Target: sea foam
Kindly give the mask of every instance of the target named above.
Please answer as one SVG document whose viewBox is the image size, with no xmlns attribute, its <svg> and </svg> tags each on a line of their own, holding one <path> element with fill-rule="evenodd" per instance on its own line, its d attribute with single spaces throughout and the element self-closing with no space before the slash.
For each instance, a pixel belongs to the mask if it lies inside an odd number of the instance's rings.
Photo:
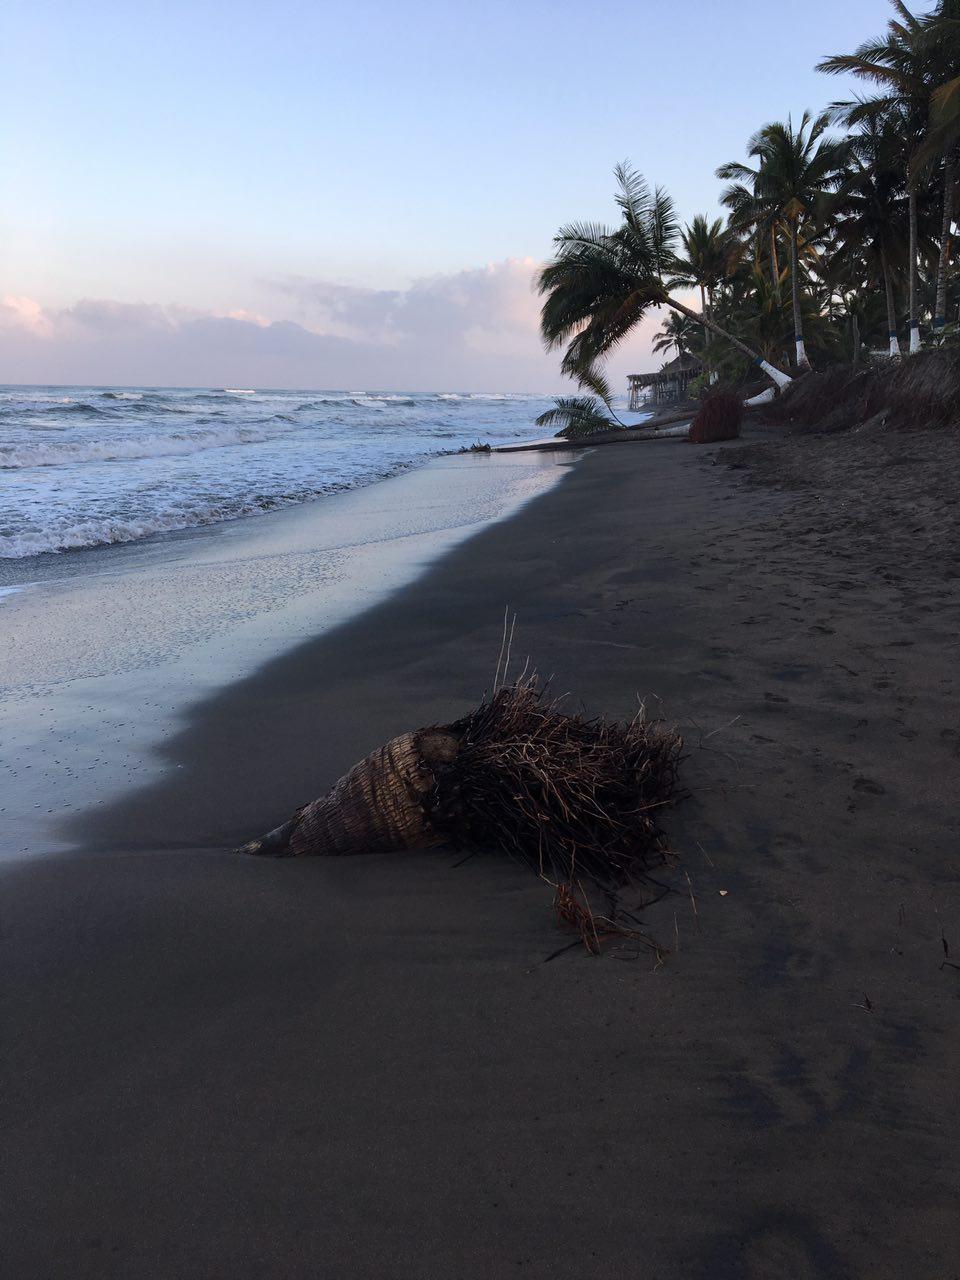
<svg viewBox="0 0 960 1280">
<path fill-rule="evenodd" d="M 543 399 L 500 393 L 319 390 L 272 391 L 240 387 L 211 389 L 0 387 L 0 560 L 127 542 L 267 511 L 387 477 L 434 455 L 482 440 L 494 443 L 535 437 L 534 418 L 547 404 Z"/>
</svg>

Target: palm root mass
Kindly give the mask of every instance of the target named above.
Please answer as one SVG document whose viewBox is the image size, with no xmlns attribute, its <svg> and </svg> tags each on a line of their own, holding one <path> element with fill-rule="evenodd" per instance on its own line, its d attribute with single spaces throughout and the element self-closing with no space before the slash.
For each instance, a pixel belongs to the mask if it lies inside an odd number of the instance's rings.
<svg viewBox="0 0 960 1280">
<path fill-rule="evenodd" d="M 652 863 L 662 861 L 665 844 L 658 815 L 678 797 L 677 775 L 682 744 L 679 734 L 660 721 L 648 721 L 641 711 L 629 724 L 566 714 L 529 678 L 502 690 L 458 721 L 397 737 L 354 767 L 325 796 L 297 811 L 285 825 L 242 848 L 241 852 L 281 855 L 322 855 L 388 851 L 445 843 L 480 852 L 503 851 L 555 882 L 568 883 L 583 877 L 610 891 L 642 874 Z"/>
</svg>

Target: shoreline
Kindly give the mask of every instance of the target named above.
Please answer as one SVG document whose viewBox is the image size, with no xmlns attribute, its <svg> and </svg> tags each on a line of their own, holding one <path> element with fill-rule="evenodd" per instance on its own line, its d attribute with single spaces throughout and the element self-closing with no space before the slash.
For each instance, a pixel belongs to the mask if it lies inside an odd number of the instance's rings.
<svg viewBox="0 0 960 1280">
<path fill-rule="evenodd" d="M 539 396 L 502 394 L 251 391 L 243 393 L 208 389 L 87 389 L 66 385 L 53 394 L 46 388 L 0 388 L 0 415 L 5 425 L 0 451 L 0 472 L 13 481 L 0 491 L 0 584 L 11 573 L 3 565 L 51 553 L 138 543 L 186 530 L 196 530 L 273 511 L 281 511 L 398 475 L 472 444 L 480 431 L 495 442 L 531 438 L 531 419 L 546 402 Z"/>
<path fill-rule="evenodd" d="M 7 793 L 3 809 L 6 839 L 0 857 L 66 847 L 52 827 L 61 816 L 145 783 L 158 769 L 154 747 L 176 731 L 181 714 L 199 699 L 255 671 L 265 661 L 342 622 L 411 582 L 442 554 L 486 525 L 504 518 L 565 474 L 568 465 L 536 456 L 508 459 L 452 454 L 402 474 L 298 506 L 137 543 L 86 549 L 50 564 L 23 566 L 22 581 L 0 596 L 0 619 L 6 640 L 0 654 L 0 785 Z"/>
<path fill-rule="evenodd" d="M 960 950 L 960 891 L 955 870 L 957 557 L 944 542 L 943 441 L 910 437 L 911 466 L 849 466 L 853 442 L 750 437 L 719 449 L 595 450 L 550 491 L 450 551 L 407 588 L 196 705 L 162 751 L 170 770 L 158 784 L 75 818 L 69 832 L 90 851 L 1 869 L 9 925 L 3 936 L 10 1112 L 7 1198 L 20 1229 L 3 1249 L 11 1272 L 26 1277 L 388 1276 L 402 1280 L 518 1274 L 560 1280 L 597 1270 L 690 1278 L 936 1275 L 956 1269 L 956 972 L 941 968 L 941 933 Z M 624 948 L 542 962 L 562 943 L 539 881 L 503 860 L 434 852 L 283 863 L 236 858 L 226 850 L 276 823 L 393 733 L 451 718 L 474 703 L 493 678 L 505 606 L 518 612 L 516 648 L 587 712 L 627 717 L 645 696 L 686 732 L 688 799 L 667 822 L 697 903 L 677 894 L 652 907 L 645 923 L 674 952 L 661 970 Z"/>
</svg>

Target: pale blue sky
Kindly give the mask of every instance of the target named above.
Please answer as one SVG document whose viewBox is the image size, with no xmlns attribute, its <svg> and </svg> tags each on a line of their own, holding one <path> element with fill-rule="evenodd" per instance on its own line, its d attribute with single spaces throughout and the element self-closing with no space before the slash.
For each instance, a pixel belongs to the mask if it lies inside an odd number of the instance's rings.
<svg viewBox="0 0 960 1280">
<path fill-rule="evenodd" d="M 335 3 L 149 0 L 122 3 L 7 0 L 0 37 L 4 52 L 0 107 L 8 126 L 0 187 L 0 291 L 54 310 L 87 298 L 291 320 L 325 333 L 311 290 L 315 284 L 401 290 L 418 280 L 546 255 L 555 226 L 569 218 L 609 215 L 612 165 L 626 156 L 651 179 L 670 188 L 684 217 L 716 208 L 715 166 L 743 154 L 746 137 L 765 121 L 825 105 L 844 87 L 812 71 L 815 60 L 880 32 L 891 11 L 887 0 L 806 0 L 795 22 L 764 0 L 718 2 L 490 0 L 464 7 L 424 0 Z M 355 338 L 349 315 L 335 332 Z"/>
</svg>

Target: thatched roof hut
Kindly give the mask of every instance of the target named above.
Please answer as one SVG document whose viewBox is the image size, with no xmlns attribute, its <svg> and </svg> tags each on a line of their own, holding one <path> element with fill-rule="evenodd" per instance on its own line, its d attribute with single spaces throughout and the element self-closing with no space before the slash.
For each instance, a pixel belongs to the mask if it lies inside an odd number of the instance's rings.
<svg viewBox="0 0 960 1280">
<path fill-rule="evenodd" d="M 703 372 L 702 362 L 696 357 L 687 352 L 665 364 L 655 373 L 628 375 L 629 409 L 635 412 L 640 410 L 644 403 L 651 401 L 656 404 L 685 397 L 691 381 Z"/>
</svg>

